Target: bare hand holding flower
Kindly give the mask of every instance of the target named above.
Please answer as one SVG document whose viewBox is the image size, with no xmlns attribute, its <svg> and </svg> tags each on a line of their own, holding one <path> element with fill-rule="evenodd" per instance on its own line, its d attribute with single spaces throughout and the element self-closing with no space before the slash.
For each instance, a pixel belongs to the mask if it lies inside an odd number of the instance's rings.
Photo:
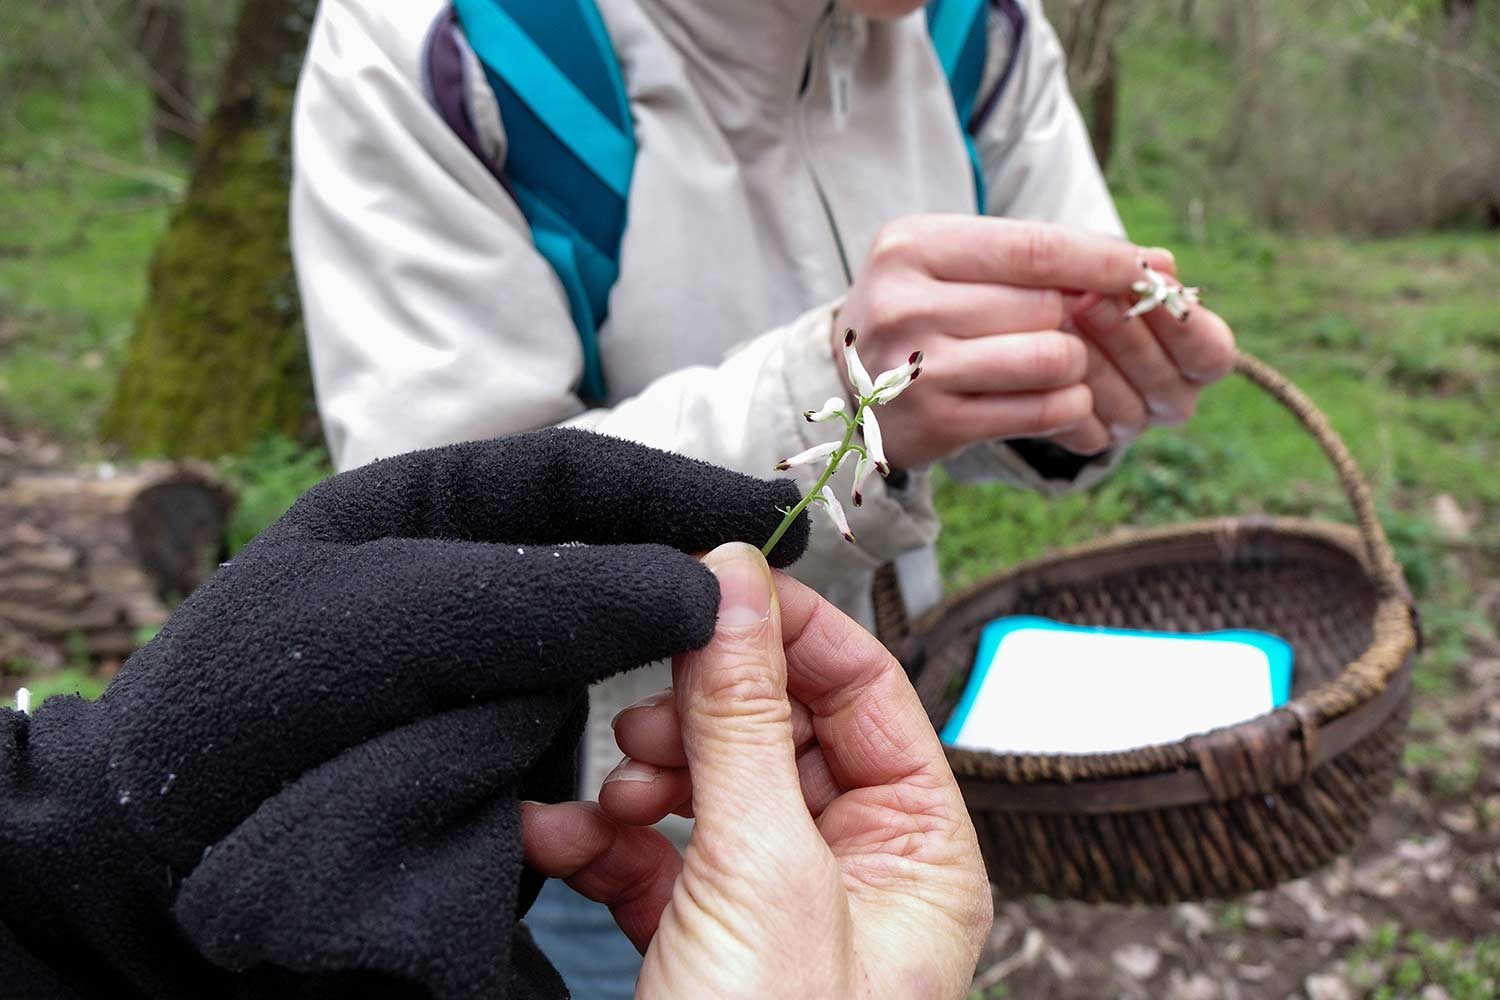
<svg viewBox="0 0 1500 1000">
<path fill-rule="evenodd" d="M 674 660 L 672 690 L 623 711 L 615 720 L 616 741 L 627 755 L 601 789 L 599 803 L 526 804 L 523 829 L 528 863 L 611 907 L 618 924 L 646 954 L 636 997 L 747 998 L 783 996 L 878 1000 L 890 997 L 957 1000 L 966 994 L 993 916 L 991 899 L 974 829 L 942 748 L 904 671 L 876 639 L 800 583 L 770 572 L 753 547 L 734 544 L 715 549 L 705 560 L 721 583 L 719 626 L 710 646 Z M 684 857 L 661 834 L 646 827 L 672 811 L 697 817 Z"/>
<path fill-rule="evenodd" d="M 1086 295 L 1072 304 L 1066 328 L 1082 335 L 1089 357 L 1086 379 L 1094 398 L 1094 418 L 1052 438 L 1058 444 L 1080 454 L 1091 454 L 1131 441 L 1149 427 L 1182 424 L 1193 415 L 1201 390 L 1231 372 L 1235 356 L 1235 337 L 1222 319 L 1199 304 L 1199 289 L 1183 287 L 1175 278 L 1175 261 L 1168 250 L 1144 250 L 1131 296 Z"/>
<path fill-rule="evenodd" d="M 1168 276 L 1175 271 L 1170 253 L 1049 224 L 980 217 L 927 215 L 896 220 L 879 233 L 838 317 L 838 327 L 859 329 L 864 359 L 877 369 L 897 366 L 918 343 L 925 355 L 922 381 L 891 407 L 884 445 L 893 466 L 917 469 L 984 440 L 1045 437 L 1079 454 L 1093 454 L 1130 439 L 1150 424 L 1179 422 L 1192 413 L 1200 389 L 1230 371 L 1234 338 L 1222 320 L 1200 307 L 1181 321 L 1162 308 L 1125 318 L 1139 296 L 1132 287 L 1143 280 L 1142 262 Z"/>
</svg>

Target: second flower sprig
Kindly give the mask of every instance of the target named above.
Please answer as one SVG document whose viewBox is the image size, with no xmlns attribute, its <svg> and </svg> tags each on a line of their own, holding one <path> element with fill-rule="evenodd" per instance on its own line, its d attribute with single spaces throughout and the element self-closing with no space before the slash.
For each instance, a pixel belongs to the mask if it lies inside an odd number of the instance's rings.
<svg viewBox="0 0 1500 1000">
<path fill-rule="evenodd" d="M 811 423 L 842 419 L 846 427 L 843 439 L 817 445 L 778 463 L 776 470 L 782 471 L 798 466 L 827 462 L 820 477 L 798 504 L 784 511 L 784 518 L 761 550 L 768 557 L 788 528 L 809 504 L 821 505 L 845 539 L 854 542 L 845 513 L 830 484 L 831 479 L 849 455 L 858 454 L 851 499 L 855 506 L 862 506 L 864 485 L 873 470 L 888 476 L 890 469 L 884 453 L 881 429 L 872 407 L 895 400 L 921 373 L 922 351 L 913 352 L 906 363 L 884 372 L 872 381 L 855 348 L 857 333 L 851 329 L 845 332 L 843 354 L 850 381 L 856 393 L 856 405 L 852 416 L 842 395 L 831 397 L 820 409 L 804 411 L 803 417 Z M 862 433 L 863 443 L 856 443 L 856 436 Z"/>
</svg>

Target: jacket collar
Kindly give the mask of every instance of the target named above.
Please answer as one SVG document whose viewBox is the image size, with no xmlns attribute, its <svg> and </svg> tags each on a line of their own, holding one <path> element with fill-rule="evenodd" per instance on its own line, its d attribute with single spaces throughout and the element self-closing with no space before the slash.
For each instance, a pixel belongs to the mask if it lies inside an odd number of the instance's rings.
<svg viewBox="0 0 1500 1000">
<path fill-rule="evenodd" d="M 743 114 L 761 114 L 769 107 L 783 107 L 797 98 L 816 35 L 835 7 L 832 0 L 638 0 L 642 8 L 669 38 L 684 58 L 699 85 L 713 90 L 719 107 L 739 109 Z M 750 124 L 727 121 L 724 125 Z"/>
</svg>

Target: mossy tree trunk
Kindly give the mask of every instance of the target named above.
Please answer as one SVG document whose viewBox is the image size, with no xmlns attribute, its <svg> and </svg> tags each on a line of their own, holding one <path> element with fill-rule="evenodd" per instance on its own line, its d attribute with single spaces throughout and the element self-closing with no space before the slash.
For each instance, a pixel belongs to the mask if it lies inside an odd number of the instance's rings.
<svg viewBox="0 0 1500 1000">
<path fill-rule="evenodd" d="M 219 88 L 216 107 L 200 138 L 189 187 L 156 251 L 151 267 L 148 300 L 138 316 L 116 390 L 104 418 L 103 433 L 133 454 L 212 457 L 242 449 L 268 433 L 308 436 L 315 426 L 308 369 L 288 246 L 287 207 L 290 156 L 289 129 L 292 98 L 316 0 L 244 0 Z"/>
</svg>

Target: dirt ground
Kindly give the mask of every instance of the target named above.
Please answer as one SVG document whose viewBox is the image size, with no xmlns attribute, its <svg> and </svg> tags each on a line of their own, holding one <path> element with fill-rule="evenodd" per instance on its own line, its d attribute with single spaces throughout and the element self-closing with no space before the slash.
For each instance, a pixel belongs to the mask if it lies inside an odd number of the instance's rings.
<svg viewBox="0 0 1500 1000">
<path fill-rule="evenodd" d="M 1346 1000 L 1373 995 L 1441 1000 L 1445 998 L 1500 996 L 1500 987 L 1472 985 L 1479 976 L 1450 968 L 1450 981 L 1464 984 L 1458 993 L 1444 985 L 1444 975 L 1399 968 L 1412 954 L 1402 943 L 1415 939 L 1453 942 L 1459 955 L 1500 931 L 1500 710 L 1500 643 L 1479 642 L 1441 694 L 1418 695 L 1406 764 L 1390 803 L 1357 851 L 1309 877 L 1232 903 L 1187 903 L 1168 908 L 1097 906 L 1048 900 L 996 901 L 996 924 L 974 988 L 977 996 L 1057 1000 L 1262 1000 Z M 1492 580 L 1478 591 L 1492 621 L 1500 610 L 1500 581 Z"/>
</svg>

